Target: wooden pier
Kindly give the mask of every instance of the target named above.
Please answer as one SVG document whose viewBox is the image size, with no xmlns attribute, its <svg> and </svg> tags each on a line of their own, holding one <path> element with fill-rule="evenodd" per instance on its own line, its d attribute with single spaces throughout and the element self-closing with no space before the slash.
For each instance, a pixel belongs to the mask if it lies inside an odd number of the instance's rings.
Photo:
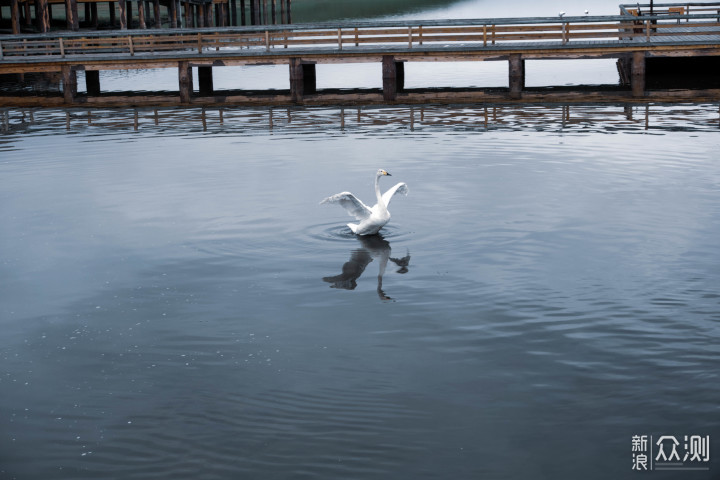
<svg viewBox="0 0 720 480">
<path fill-rule="evenodd" d="M 667 100 L 720 99 L 720 85 L 700 90 L 649 91 L 646 87 L 646 63 L 660 59 L 691 58 L 707 60 L 714 69 L 720 56 L 720 3 L 656 5 L 653 16 L 621 6 L 621 15 L 609 16 L 341 23 L 178 29 L 96 31 L 0 36 L 0 74 L 56 72 L 62 73 L 62 97 L 37 98 L 0 96 L 0 105 L 86 105 L 263 104 L 345 104 L 510 101 L 568 101 Z M 525 88 L 525 60 L 574 59 L 617 58 L 620 75 L 628 87 L 574 92 L 549 89 L 538 91 Z M 505 61 L 508 65 L 508 88 L 499 89 L 407 91 L 404 87 L 405 62 L 456 62 L 461 61 Z M 212 70 L 232 65 L 288 65 L 289 90 L 269 91 L 258 94 L 214 91 Z M 113 96 L 102 92 L 99 72 L 109 70 L 177 68 L 178 94 Z M 325 92 L 316 88 L 316 64 L 356 62 L 377 63 L 383 86 L 381 91 L 347 92 Z M 84 70 L 88 94 L 77 95 L 77 71 Z M 197 69 L 198 89 L 194 89 L 192 69 Z"/>
<path fill-rule="evenodd" d="M 82 30 L 114 29 L 183 28 L 283 24 L 292 24 L 291 0 L 72 0 L 0 0 L 0 24 L 10 24 L 5 26 L 12 34 L 29 33 L 45 33 L 58 30 L 77 31 Z M 9 22 L 3 22 L 2 6 L 9 11 Z M 80 16 L 81 10 L 85 14 L 82 23 Z"/>
</svg>

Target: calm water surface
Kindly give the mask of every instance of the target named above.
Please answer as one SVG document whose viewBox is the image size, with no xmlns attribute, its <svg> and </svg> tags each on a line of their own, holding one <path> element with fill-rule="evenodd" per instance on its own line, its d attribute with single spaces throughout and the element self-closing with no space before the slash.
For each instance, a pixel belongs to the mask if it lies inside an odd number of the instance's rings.
<svg viewBox="0 0 720 480">
<path fill-rule="evenodd" d="M 654 478 L 718 479 L 720 312 L 720 184 L 718 104 L 706 105 L 371 108 L 185 110 L 9 111 L 0 138 L 0 324 L 0 479 L 234 478 L 431 478 L 633 478 L 631 435 L 711 435 L 710 471 L 649 473 Z M 318 205 L 322 197 L 348 189 L 370 203 L 374 171 L 381 166 L 394 174 L 380 186 L 406 181 L 411 193 L 391 202 L 392 219 L 379 238 L 361 240 L 349 234 L 346 215 L 338 206 Z"/>
</svg>

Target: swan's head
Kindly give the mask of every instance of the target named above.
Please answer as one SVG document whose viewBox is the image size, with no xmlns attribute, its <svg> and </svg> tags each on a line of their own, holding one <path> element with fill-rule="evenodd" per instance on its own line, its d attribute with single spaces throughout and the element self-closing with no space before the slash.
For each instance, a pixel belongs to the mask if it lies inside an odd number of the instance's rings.
<svg viewBox="0 0 720 480">
<path fill-rule="evenodd" d="M 379 169 L 377 172 L 377 176 L 379 177 L 384 176 L 391 176 L 391 174 L 385 170 L 383 169 Z"/>
</svg>

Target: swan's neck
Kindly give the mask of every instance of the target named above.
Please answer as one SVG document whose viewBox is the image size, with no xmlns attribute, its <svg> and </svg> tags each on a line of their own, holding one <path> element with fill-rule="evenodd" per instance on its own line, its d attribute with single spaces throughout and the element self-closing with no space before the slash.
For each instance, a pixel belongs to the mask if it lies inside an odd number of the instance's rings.
<svg viewBox="0 0 720 480">
<path fill-rule="evenodd" d="M 381 192 L 380 193 L 379 180 L 381 175 L 377 175 L 376 177 L 375 184 L 375 191 L 378 205 L 382 205 L 384 208 L 384 201 L 383 203 Z"/>
</svg>

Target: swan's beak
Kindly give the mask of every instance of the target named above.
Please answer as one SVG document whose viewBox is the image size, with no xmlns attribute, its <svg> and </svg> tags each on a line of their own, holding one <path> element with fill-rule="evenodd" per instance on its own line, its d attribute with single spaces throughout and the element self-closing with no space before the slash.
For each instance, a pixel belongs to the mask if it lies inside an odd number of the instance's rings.
<svg viewBox="0 0 720 480">
<path fill-rule="evenodd" d="M 385 171 L 383 171 L 383 174 L 387 176 L 392 176 L 389 172 Z"/>
</svg>

